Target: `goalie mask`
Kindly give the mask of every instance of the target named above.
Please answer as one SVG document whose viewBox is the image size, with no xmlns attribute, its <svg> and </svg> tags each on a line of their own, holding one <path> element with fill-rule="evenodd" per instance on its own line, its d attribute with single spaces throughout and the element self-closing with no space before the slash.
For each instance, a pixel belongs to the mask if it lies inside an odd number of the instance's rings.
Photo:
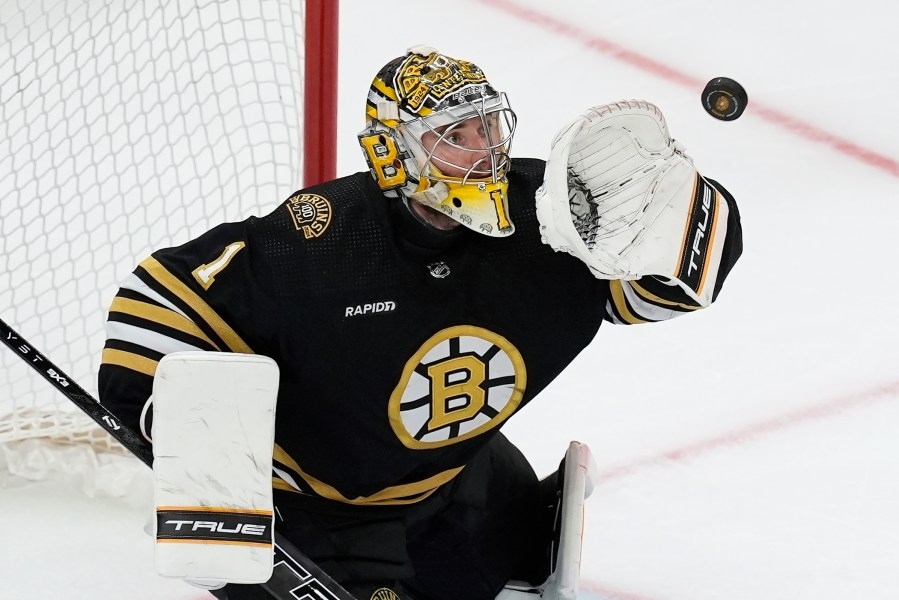
<svg viewBox="0 0 899 600">
<path fill-rule="evenodd" d="M 505 94 L 495 91 L 480 68 L 469 62 L 448 57 L 430 48 L 418 47 L 388 63 L 374 79 L 369 91 L 366 109 L 367 126 L 358 136 L 371 172 L 380 188 L 390 195 L 396 193 L 440 211 L 474 231 L 496 237 L 506 237 L 515 231 L 509 218 L 507 192 L 508 188 L 509 152 L 516 121 Z"/>
</svg>

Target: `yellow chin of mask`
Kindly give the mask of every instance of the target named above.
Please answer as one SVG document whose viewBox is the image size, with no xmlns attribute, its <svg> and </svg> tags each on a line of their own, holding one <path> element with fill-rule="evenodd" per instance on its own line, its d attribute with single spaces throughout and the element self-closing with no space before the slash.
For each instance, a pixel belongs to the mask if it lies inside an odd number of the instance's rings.
<svg viewBox="0 0 899 600">
<path fill-rule="evenodd" d="M 493 237 L 506 237 L 514 233 L 514 226 L 510 220 L 508 206 L 508 184 L 504 177 L 500 182 L 470 180 L 464 181 L 444 176 L 432 166 L 432 170 L 437 172 L 439 179 L 422 178 L 418 190 L 411 195 L 412 199 L 438 210 L 476 232 Z"/>
</svg>

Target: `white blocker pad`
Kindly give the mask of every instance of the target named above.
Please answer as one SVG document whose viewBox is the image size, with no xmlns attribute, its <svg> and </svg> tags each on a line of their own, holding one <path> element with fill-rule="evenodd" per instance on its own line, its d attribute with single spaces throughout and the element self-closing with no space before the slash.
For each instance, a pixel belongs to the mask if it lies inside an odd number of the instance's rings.
<svg viewBox="0 0 899 600">
<path fill-rule="evenodd" d="M 271 477 L 276 402 L 280 369 L 272 359 L 257 355 L 211 352 L 183 352 L 166 355 L 159 363 L 153 386 L 153 439 L 156 517 L 155 565 L 158 573 L 166 577 L 239 583 L 263 583 L 271 577 L 273 566 L 273 507 Z"/>
<path fill-rule="evenodd" d="M 516 584 L 512 582 L 497 596 L 496 600 L 534 600 L 538 598 L 545 600 L 576 600 L 578 595 L 584 530 L 585 501 L 592 493 L 598 479 L 598 474 L 593 457 L 587 445 L 573 440 L 565 453 L 559 536 L 559 543 L 554 571 L 542 585 L 536 588 Z"/>
</svg>

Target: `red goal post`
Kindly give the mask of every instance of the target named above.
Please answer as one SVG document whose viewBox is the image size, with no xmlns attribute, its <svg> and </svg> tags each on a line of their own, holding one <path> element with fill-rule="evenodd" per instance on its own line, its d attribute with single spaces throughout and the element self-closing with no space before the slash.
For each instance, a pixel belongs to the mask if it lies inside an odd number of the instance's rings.
<svg viewBox="0 0 899 600">
<path fill-rule="evenodd" d="M 295 189 L 335 177 L 338 0 L 241 0 L 99 3 L 88 0 L 62 0 L 51 3 L 6 2 L 0 9 L 0 309 L 2 316 L 93 395 L 104 339 L 105 313 L 120 282 L 154 249 L 182 243 L 217 224 L 266 213 Z M 25 477 L 38 477 L 53 467 L 35 444 L 58 444 L 116 450 L 116 444 L 9 352 L 0 351 L 0 465 Z"/>
<path fill-rule="evenodd" d="M 307 67 L 305 71 L 304 105 L 305 109 L 304 148 L 316 148 L 315 152 L 304 152 L 304 185 L 308 186 L 333 179 L 336 174 L 337 83 L 338 61 L 337 47 L 338 31 L 338 0 L 306 0 L 305 43 Z"/>
</svg>

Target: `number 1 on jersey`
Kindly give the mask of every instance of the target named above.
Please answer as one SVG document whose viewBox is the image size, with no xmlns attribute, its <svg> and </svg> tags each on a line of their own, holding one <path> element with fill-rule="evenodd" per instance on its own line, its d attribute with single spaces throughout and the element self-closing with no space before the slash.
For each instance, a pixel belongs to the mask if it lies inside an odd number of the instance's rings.
<svg viewBox="0 0 899 600">
<path fill-rule="evenodd" d="M 192 274 L 201 286 L 206 290 L 214 283 L 216 275 L 226 268 L 238 251 L 245 247 L 245 242 L 235 242 L 225 247 L 224 251 L 217 259 L 210 263 L 204 264 L 195 269 Z"/>
</svg>

